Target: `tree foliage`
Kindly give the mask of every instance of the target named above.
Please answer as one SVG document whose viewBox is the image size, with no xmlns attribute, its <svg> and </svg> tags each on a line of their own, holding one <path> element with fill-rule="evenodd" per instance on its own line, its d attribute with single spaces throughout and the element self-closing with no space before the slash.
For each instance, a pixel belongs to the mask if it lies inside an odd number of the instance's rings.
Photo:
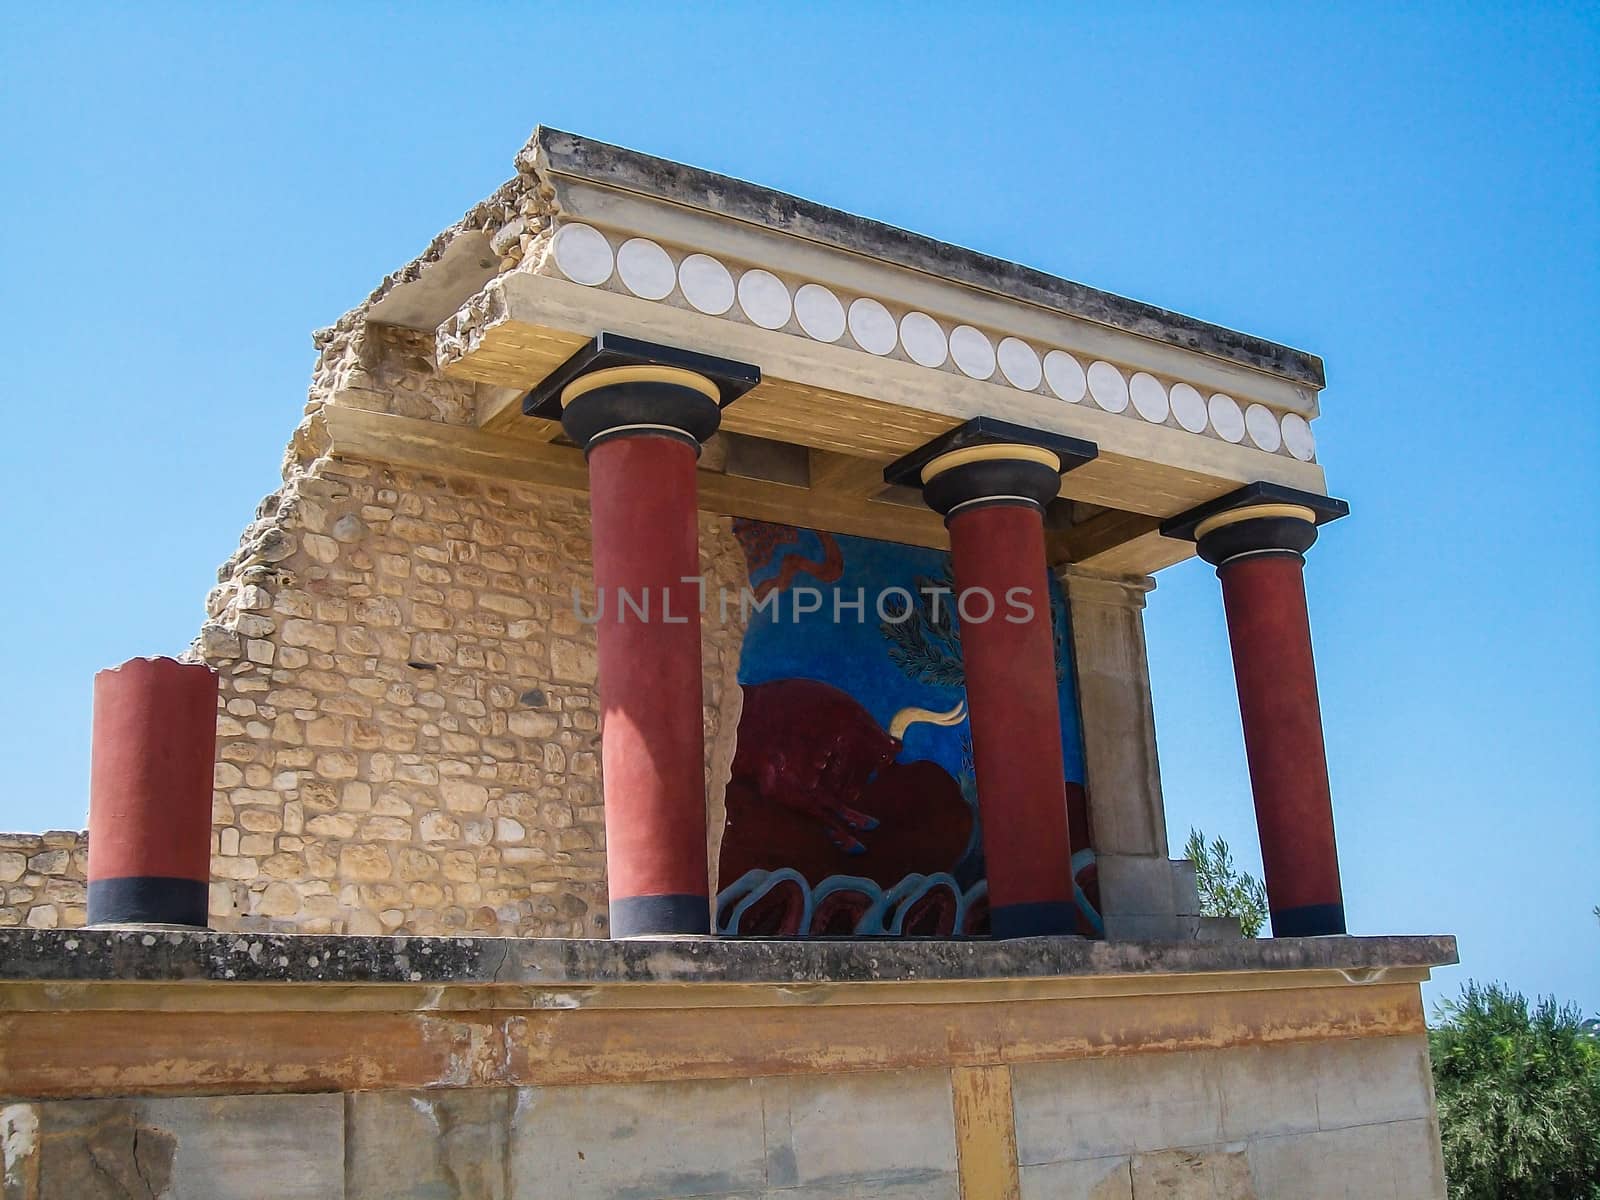
<svg viewBox="0 0 1600 1200">
<path fill-rule="evenodd" d="M 1458 1000 L 1442 1004 L 1430 1041 L 1446 1169 L 1452 1200 L 1600 1200 L 1600 1042 L 1588 1034 L 1577 1009 L 1544 997 L 1531 1006 L 1524 997 L 1500 985 L 1469 983 Z"/>
<path fill-rule="evenodd" d="M 935 686 L 958 687 L 964 684 L 959 628 L 955 611 L 953 574 L 947 563 L 937 577 L 916 577 L 909 610 L 900 596 L 885 606 L 893 618 L 880 622 L 880 631 L 887 640 L 890 660 L 915 681 Z"/>
<path fill-rule="evenodd" d="M 909 606 L 902 596 L 894 596 L 884 602 L 879 628 L 885 640 L 891 661 L 913 680 L 935 686 L 960 688 L 965 682 L 955 581 L 952 567 L 947 558 L 935 576 L 917 576 L 912 586 Z M 1068 660 L 1063 639 L 1068 624 L 1061 618 L 1057 597 L 1052 593 L 1052 620 L 1057 681 L 1063 680 Z M 991 620 L 1004 620 L 1010 614 L 1005 597 L 995 597 Z M 969 611 L 983 611 L 982 602 L 969 602 Z"/>
<path fill-rule="evenodd" d="M 1261 881 L 1236 867 L 1227 842 L 1219 837 L 1208 843 L 1200 831 L 1191 827 L 1183 854 L 1194 863 L 1202 912 L 1207 915 L 1238 918 L 1245 937 L 1256 937 L 1266 922 L 1268 911 L 1265 889 Z"/>
</svg>

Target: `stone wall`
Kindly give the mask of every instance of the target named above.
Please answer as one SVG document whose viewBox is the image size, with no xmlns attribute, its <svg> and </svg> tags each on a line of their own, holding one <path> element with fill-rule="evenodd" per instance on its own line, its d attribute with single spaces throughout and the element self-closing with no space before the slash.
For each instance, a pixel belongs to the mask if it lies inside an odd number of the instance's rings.
<svg viewBox="0 0 1600 1200">
<path fill-rule="evenodd" d="M 197 651 L 221 676 L 211 912 L 217 927 L 325 932 L 492 933 L 531 936 L 590 936 L 605 934 L 605 862 L 593 629 L 574 610 L 573 586 L 591 595 L 587 506 L 581 495 L 394 470 L 375 464 L 322 459 L 271 500 L 217 592 Z M 740 630 L 707 624 L 707 747 L 718 747 L 724 683 L 736 670 Z M 705 517 L 700 531 L 707 575 L 719 579 L 742 564 L 725 520 Z"/>
<path fill-rule="evenodd" d="M 80 831 L 52 831 L 39 834 L 0 834 L 0 926 L 28 926 L 41 929 L 81 926 L 85 920 L 85 884 L 87 864 L 87 836 Z"/>
<path fill-rule="evenodd" d="M 734 1200 L 815 1200 L 848 1195 L 927 1200 L 1009 1196 L 1022 1200 L 1322 1200 L 1335 1195 L 1375 1200 L 1442 1200 L 1445 1194 L 1424 1038 L 1359 1039 L 1299 1046 L 1042 1063 L 1023 1067 L 928 1069 L 553 1087 L 482 1087 L 305 1094 L 127 1098 L 0 1104 L 0 1153 L 9 1195 L 30 1200 L 81 1200 L 112 1179 L 147 1181 L 137 1195 L 373 1200 L 670 1197 Z"/>
<path fill-rule="evenodd" d="M 267 1096 L 245 1094 L 0 1104 L 0 1151 L 10 1194 L 29 1200 L 80 1200 L 109 1178 L 148 1183 L 117 1195 L 189 1195 L 358 1200 L 667 1197 L 737 1200 L 826 1200 L 863 1195 L 919 1200 L 1017 1196 L 1019 1200 L 1324 1200 L 1337 1194 L 1376 1200 L 1443 1200 L 1445 1188 L 1427 1076 L 1427 1053 L 1418 1038 L 1362 1038 L 1317 1046 L 1141 1056 L 1013 1069 L 936 1069 L 535 1088 L 456 1088 Z M 1016 1150 L 987 1125 L 981 1102 L 992 1094 L 1016 1111 Z M 974 1077 L 1003 1087 L 974 1100 Z M 1003 1143 L 991 1161 L 978 1155 Z"/>
</svg>

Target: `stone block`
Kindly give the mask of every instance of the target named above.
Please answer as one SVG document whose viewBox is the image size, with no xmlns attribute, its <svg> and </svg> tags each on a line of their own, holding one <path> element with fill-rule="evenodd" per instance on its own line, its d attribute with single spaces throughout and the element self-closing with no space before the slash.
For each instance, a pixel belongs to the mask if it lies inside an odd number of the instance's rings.
<svg viewBox="0 0 1600 1200">
<path fill-rule="evenodd" d="M 1133 1200 L 1130 1158 L 1125 1155 L 1027 1166 L 1020 1169 L 1020 1200 Z"/>
<path fill-rule="evenodd" d="M 728 1193 L 696 1200 L 868 1200 L 960 1200 L 958 1180 L 953 1177 L 903 1183 L 879 1180 L 869 1182 L 859 1187 L 838 1183 L 766 1189 L 755 1193 L 746 1192 Z"/>
<path fill-rule="evenodd" d="M 175 1138 L 171 1187 L 162 1200 L 253 1200 L 267 1194 L 278 1200 L 327 1200 L 342 1193 L 344 1149 L 343 1097 L 336 1095 L 265 1095 L 154 1099 L 138 1101 L 138 1117 L 151 1128 Z"/>
<path fill-rule="evenodd" d="M 1178 911 L 1173 862 L 1163 855 L 1099 854 L 1096 859 L 1102 912 L 1106 920 L 1107 937 L 1112 940 L 1172 940 L 1178 938 Z"/>
<path fill-rule="evenodd" d="M 766 1186 L 766 1157 L 761 1096 L 755 1081 L 738 1080 L 519 1089 L 511 1119 L 510 1156 L 513 1200 L 537 1200 L 557 1196 L 570 1200 L 613 1200 L 620 1195 L 657 1198 L 761 1194 Z"/>
<path fill-rule="evenodd" d="M 1201 907 L 1199 897 L 1196 863 L 1186 859 L 1172 859 L 1170 863 L 1172 871 L 1174 901 L 1177 914 L 1196 916 L 1201 915 Z"/>
<path fill-rule="evenodd" d="M 554 679 L 586 684 L 593 684 L 596 678 L 597 662 L 595 647 L 555 638 L 550 646 L 551 668 Z"/>
<path fill-rule="evenodd" d="M 1229 1146 L 1161 1151 L 1134 1155 L 1131 1166 L 1133 1200 L 1258 1200 L 1259 1194 L 1253 1182 L 1247 1151 L 1242 1143 Z"/>
<path fill-rule="evenodd" d="M 1012 1070 L 1019 1162 L 1027 1165 L 1213 1144 L 1221 1140 L 1222 1103 L 1210 1055 L 1202 1053 L 1144 1054 L 1016 1065 Z"/>
<path fill-rule="evenodd" d="M 1106 938 L 1111 941 L 1123 941 L 1138 942 L 1195 940 L 1191 937 L 1186 937 L 1181 918 L 1174 914 L 1119 914 L 1108 911 L 1103 914 Z"/>
<path fill-rule="evenodd" d="M 1443 1200 L 1446 1194 L 1443 1173 L 1436 1146 L 1436 1133 L 1431 1119 L 1359 1126 L 1256 1140 L 1250 1144 L 1248 1153 L 1258 1193 L 1274 1200 Z"/>
<path fill-rule="evenodd" d="M 1437 1116 L 1431 1112 L 1427 1118 L 1395 1122 L 1387 1126 L 1391 1160 L 1395 1173 L 1397 1196 L 1404 1200 L 1444 1200 L 1447 1188 Z"/>
<path fill-rule="evenodd" d="M 1221 941 L 1242 939 L 1243 934 L 1239 919 L 1235 917 L 1212 916 L 1207 915 L 1199 917 L 1194 940 L 1205 941 Z"/>
<path fill-rule="evenodd" d="M 346 1097 L 346 1200 L 507 1200 L 508 1134 L 515 1093 L 511 1088 L 355 1093 Z"/>
<path fill-rule="evenodd" d="M 781 1138 L 787 1129 L 795 1182 L 805 1185 L 887 1183 L 922 1184 L 931 1198 L 953 1188 L 957 1170 L 954 1119 L 949 1075 L 944 1069 L 823 1076 L 800 1076 L 763 1080 L 767 1114 L 767 1139 L 774 1158 L 784 1158 Z"/>
<path fill-rule="evenodd" d="M 134 1196 L 165 1200 L 251 1200 L 270 1195 L 276 1200 L 325 1200 L 343 1195 L 344 1151 L 343 1099 L 336 1095 L 271 1095 L 63 1101 L 0 1108 L 7 1200 L 14 1179 L 33 1189 L 17 1192 L 28 1200 L 111 1200 Z"/>
<path fill-rule="evenodd" d="M 67 869 L 70 857 L 69 852 L 62 849 L 53 849 L 34 854 L 28 861 L 28 869 L 43 875 L 56 875 Z"/>
<path fill-rule="evenodd" d="M 1319 1048 L 1314 1044 L 1233 1048 L 1209 1053 L 1221 1100 L 1221 1135 L 1224 1141 L 1311 1131 L 1319 1128 L 1316 1081 Z"/>
<path fill-rule="evenodd" d="M 1434 1107 L 1426 1036 L 1418 1035 L 1333 1041 L 1317 1044 L 1312 1065 L 1316 1083 L 1318 1122 L 1322 1129 L 1432 1117 Z"/>
</svg>

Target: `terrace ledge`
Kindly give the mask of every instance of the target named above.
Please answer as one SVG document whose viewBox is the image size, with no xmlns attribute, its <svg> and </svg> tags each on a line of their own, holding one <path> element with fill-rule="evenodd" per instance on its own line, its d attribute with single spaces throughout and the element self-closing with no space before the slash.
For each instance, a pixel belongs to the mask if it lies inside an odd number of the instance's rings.
<svg viewBox="0 0 1600 1200">
<path fill-rule="evenodd" d="M 1186 942 L 1103 942 L 1063 936 L 1004 940 L 629 940 L 309 935 L 150 929 L 0 930 L 0 1008 L 15 1007 L 3 998 L 17 984 L 171 983 L 459 986 L 594 987 L 609 985 L 769 985 L 909 984 L 1134 979 L 1138 977 L 1336 972 L 1349 982 L 1379 982 L 1393 971 L 1411 975 L 1458 961 L 1455 937 L 1445 935 L 1256 939 Z"/>
</svg>

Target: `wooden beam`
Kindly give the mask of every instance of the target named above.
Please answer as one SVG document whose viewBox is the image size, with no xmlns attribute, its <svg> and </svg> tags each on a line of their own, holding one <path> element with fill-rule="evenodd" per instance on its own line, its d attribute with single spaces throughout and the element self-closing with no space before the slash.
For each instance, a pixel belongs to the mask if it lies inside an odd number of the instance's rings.
<svg viewBox="0 0 1600 1200">
<path fill-rule="evenodd" d="M 334 454 L 415 468 L 588 492 L 588 473 L 581 451 L 571 446 L 333 404 L 323 408 Z M 859 486 L 868 477 L 870 460 L 844 455 L 825 455 L 821 487 L 816 474 L 818 455 L 813 451 L 811 487 L 801 486 L 797 472 L 789 471 L 793 483 L 735 475 L 733 458 L 728 459 L 729 473 L 701 469 L 697 477 L 700 509 L 717 513 L 947 550 L 948 538 L 941 519 L 929 509 L 851 494 L 837 482 L 854 479 Z M 1046 528 L 1047 555 L 1052 565 L 1070 562 L 1120 574 L 1148 574 L 1192 556 L 1192 544 L 1160 536 L 1154 517 L 1115 510 L 1068 528 Z"/>
<path fill-rule="evenodd" d="M 773 441 L 725 431 L 716 438 L 726 446 L 723 469 L 726 475 L 803 487 L 807 486 L 809 479 L 807 452 L 804 447 L 785 442 Z"/>
<path fill-rule="evenodd" d="M 1072 553 L 1072 561 L 1081 562 L 1110 550 L 1159 527 L 1159 518 L 1118 510 L 1111 510 L 1072 525 L 1065 530 L 1065 540 Z"/>
<path fill-rule="evenodd" d="M 1195 552 L 1191 543 L 1162 537 L 1159 532 L 1160 519 L 1142 514 L 1112 509 L 1054 534 L 1054 544 L 1063 554 L 1062 561 L 1118 574 L 1147 574 L 1186 559 Z"/>
<path fill-rule="evenodd" d="M 813 490 L 839 498 L 850 497 L 866 498 L 880 495 L 887 486 L 883 478 L 883 471 L 886 460 L 866 458 L 813 448 L 810 452 L 810 485 Z"/>
<path fill-rule="evenodd" d="M 333 454 L 428 470 L 552 486 L 577 491 L 588 491 L 587 467 L 581 451 L 573 447 L 517 440 L 468 427 L 349 408 L 333 404 L 323 409 Z"/>
<path fill-rule="evenodd" d="M 323 409 L 333 454 L 419 469 L 588 492 L 588 474 L 582 453 L 575 447 L 513 439 L 467 427 L 330 405 Z M 949 542 L 941 520 L 935 513 L 868 501 L 830 498 L 799 486 L 701 471 L 697 478 L 700 509 L 716 513 L 945 549 Z"/>
</svg>

